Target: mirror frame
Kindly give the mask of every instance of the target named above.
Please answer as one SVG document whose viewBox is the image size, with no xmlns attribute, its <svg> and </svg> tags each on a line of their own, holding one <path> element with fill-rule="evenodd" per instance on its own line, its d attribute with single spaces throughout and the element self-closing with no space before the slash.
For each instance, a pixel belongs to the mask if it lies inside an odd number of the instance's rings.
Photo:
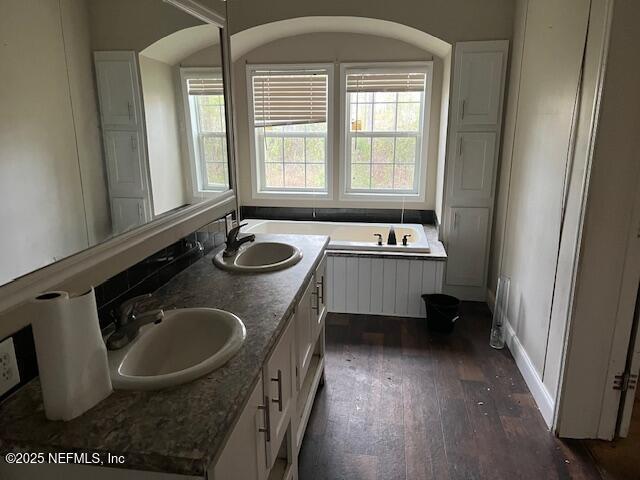
<svg viewBox="0 0 640 480">
<path fill-rule="evenodd" d="M 193 0 L 162 0 L 206 23 L 215 25 L 221 30 L 222 64 L 227 135 L 227 150 L 229 166 L 229 190 L 216 197 L 182 208 L 175 212 L 160 217 L 129 231 L 111 238 L 39 269 L 23 275 L 0 287 L 0 338 L 11 334 L 31 323 L 27 315 L 16 314 L 18 307 L 40 292 L 55 288 L 78 292 L 84 291 L 92 285 L 97 285 L 150 255 L 205 225 L 238 210 L 236 198 L 237 186 L 237 175 L 235 157 L 235 143 L 232 98 L 230 40 L 226 25 L 226 16 L 221 15 Z"/>
</svg>

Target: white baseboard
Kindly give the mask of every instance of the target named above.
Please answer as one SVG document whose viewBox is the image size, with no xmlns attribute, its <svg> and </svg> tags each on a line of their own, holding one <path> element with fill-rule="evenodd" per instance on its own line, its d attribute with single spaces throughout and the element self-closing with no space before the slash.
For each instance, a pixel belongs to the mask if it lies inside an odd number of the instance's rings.
<svg viewBox="0 0 640 480">
<path fill-rule="evenodd" d="M 552 427 L 555 403 L 542 381 L 529 357 L 510 324 L 506 323 L 506 343 L 527 385 L 530 390 L 547 426 L 551 429 Z"/>
</svg>

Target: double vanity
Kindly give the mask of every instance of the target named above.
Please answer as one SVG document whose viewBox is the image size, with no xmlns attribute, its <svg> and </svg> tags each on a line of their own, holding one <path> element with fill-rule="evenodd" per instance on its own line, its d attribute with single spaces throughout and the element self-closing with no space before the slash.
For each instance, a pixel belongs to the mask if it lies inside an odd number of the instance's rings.
<svg viewBox="0 0 640 480">
<path fill-rule="evenodd" d="M 126 346 L 109 352 L 115 393 L 86 413 L 70 422 L 50 422 L 44 416 L 39 381 L 32 381 L 2 405 L 0 452 L 69 452 L 120 456 L 123 464 L 10 465 L 0 462 L 0 474 L 5 470 L 10 478 L 63 478 L 156 479 L 192 478 L 257 480 L 297 478 L 297 457 L 315 395 L 324 377 L 324 341 L 326 252 L 327 236 L 257 234 L 255 242 L 241 248 L 237 255 L 225 258 L 216 250 L 180 273 L 155 292 L 144 308 L 163 311 L 156 319 L 141 326 L 138 335 Z M 260 273 L 260 268 L 266 264 L 278 266 Z"/>
</svg>

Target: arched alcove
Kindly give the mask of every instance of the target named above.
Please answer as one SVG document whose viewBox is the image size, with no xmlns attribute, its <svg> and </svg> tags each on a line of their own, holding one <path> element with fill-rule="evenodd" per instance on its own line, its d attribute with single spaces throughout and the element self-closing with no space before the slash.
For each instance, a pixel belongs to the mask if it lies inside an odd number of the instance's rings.
<svg viewBox="0 0 640 480">
<path fill-rule="evenodd" d="M 232 35 L 231 47 L 232 61 L 261 45 L 283 38 L 309 33 L 333 32 L 356 33 L 367 34 L 391 38 L 405 42 L 428 51 L 441 58 L 445 58 L 451 54 L 452 45 L 436 37 L 412 27 L 395 22 L 363 17 L 339 16 L 315 16 L 311 17 L 300 17 L 268 23 L 247 29 Z"/>
<path fill-rule="evenodd" d="M 350 58 L 341 60 L 373 62 L 428 60 L 434 63 L 431 105 L 425 200 L 407 200 L 406 208 L 435 210 L 439 216 L 441 205 L 449 96 L 452 45 L 423 31 L 395 22 L 370 18 L 346 16 L 315 16 L 295 18 L 267 23 L 231 35 L 231 55 L 234 66 L 234 104 L 238 144 L 239 198 L 242 205 L 273 206 L 291 206 L 291 200 L 275 198 L 266 200 L 252 194 L 251 169 L 249 145 L 250 137 L 247 127 L 247 90 L 245 63 L 296 63 L 332 61 L 336 63 L 342 61 L 330 54 L 331 47 L 327 46 L 327 55 L 322 60 L 317 54 L 316 44 L 310 46 L 310 50 L 315 50 L 316 56 L 305 54 L 304 46 L 311 36 L 320 43 L 331 34 L 358 36 L 367 36 L 376 41 L 367 46 L 366 59 Z M 394 202 L 375 202 L 340 198 L 339 160 L 340 150 L 334 147 L 333 178 L 334 191 L 331 199 L 322 199 L 322 207 L 390 208 Z M 375 58 L 376 45 L 387 38 L 393 45 L 404 46 L 413 53 L 424 52 L 416 58 L 401 53 L 389 55 L 387 47 L 387 58 Z M 297 206 L 319 206 L 318 199 L 311 198 L 296 201 Z M 262 57 L 262 52 L 268 49 L 280 52 L 275 59 L 273 55 Z M 339 85 L 339 69 L 336 67 L 335 88 Z M 335 132 L 334 145 L 339 143 L 339 135 Z M 334 122 L 336 129 L 340 122 Z M 340 113 L 336 110 L 336 119 Z"/>
</svg>

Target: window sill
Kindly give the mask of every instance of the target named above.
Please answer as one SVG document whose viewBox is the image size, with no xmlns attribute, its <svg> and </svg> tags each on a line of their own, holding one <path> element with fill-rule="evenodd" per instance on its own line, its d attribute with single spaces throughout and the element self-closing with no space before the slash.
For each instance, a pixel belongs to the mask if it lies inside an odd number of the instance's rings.
<svg viewBox="0 0 640 480">
<path fill-rule="evenodd" d="M 295 199 L 314 200 L 325 201 L 332 200 L 332 195 L 328 192 L 315 192 L 293 191 L 254 191 L 252 193 L 252 199 Z"/>
<path fill-rule="evenodd" d="M 365 192 L 361 193 L 351 192 L 343 192 L 339 195 L 341 200 L 361 201 L 372 202 L 380 201 L 389 202 L 420 202 L 425 201 L 425 193 L 406 193 L 402 194 L 396 193 L 375 193 Z"/>
</svg>

